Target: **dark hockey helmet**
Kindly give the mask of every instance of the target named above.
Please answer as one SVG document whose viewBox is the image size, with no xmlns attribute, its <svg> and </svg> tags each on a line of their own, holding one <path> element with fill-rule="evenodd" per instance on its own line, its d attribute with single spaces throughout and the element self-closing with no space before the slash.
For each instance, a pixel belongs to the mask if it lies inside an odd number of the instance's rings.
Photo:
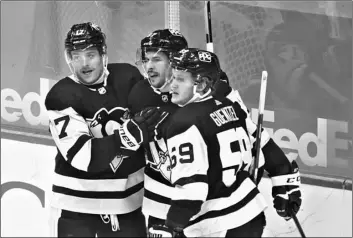
<svg viewBox="0 0 353 238">
<path fill-rule="evenodd" d="M 100 54 L 107 54 L 106 38 L 100 27 L 93 23 L 88 22 L 86 23 L 82 23 L 73 25 L 69 31 L 65 40 L 65 50 L 69 53 L 74 50 L 83 50 L 87 49 L 91 47 L 96 47 Z"/>
<path fill-rule="evenodd" d="M 219 60 L 216 54 L 208 51 L 196 48 L 187 48 L 177 52 L 172 55 L 171 60 L 171 67 L 174 69 L 189 72 L 195 77 L 195 83 L 199 83 L 202 78 L 206 77 L 211 84 L 212 87 L 216 81 L 220 79 L 221 71 Z"/>
<path fill-rule="evenodd" d="M 170 59 L 172 53 L 188 47 L 187 41 L 183 35 L 177 30 L 171 29 L 159 29 L 161 30 L 156 30 L 151 33 L 147 36 L 141 40 L 140 47 L 137 51 L 136 62 L 143 62 L 145 59 L 145 54 L 150 51 L 157 52 L 165 52 Z"/>
</svg>

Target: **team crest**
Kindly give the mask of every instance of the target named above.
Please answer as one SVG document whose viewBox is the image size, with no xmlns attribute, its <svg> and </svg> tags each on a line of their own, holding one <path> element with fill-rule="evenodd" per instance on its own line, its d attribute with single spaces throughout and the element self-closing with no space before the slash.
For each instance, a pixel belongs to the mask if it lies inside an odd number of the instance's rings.
<svg viewBox="0 0 353 238">
<path fill-rule="evenodd" d="M 150 143 L 150 149 L 152 157 L 152 162 L 149 158 L 147 161 L 147 165 L 148 163 L 149 167 L 156 171 L 160 172 L 163 177 L 169 181 L 171 180 L 171 162 L 167 148 L 164 139 L 163 139 L 151 142 Z"/>
<path fill-rule="evenodd" d="M 106 93 L 106 89 L 103 87 L 102 87 L 98 89 L 99 94 L 103 95 L 104 94 Z"/>
<path fill-rule="evenodd" d="M 168 95 L 162 95 L 162 101 L 166 103 L 167 101 L 168 103 Z"/>
<path fill-rule="evenodd" d="M 112 160 L 114 161 L 110 162 L 110 166 L 113 172 L 116 173 L 116 172 L 122 163 L 123 161 L 123 159 L 128 158 L 128 156 L 118 155 Z"/>
</svg>

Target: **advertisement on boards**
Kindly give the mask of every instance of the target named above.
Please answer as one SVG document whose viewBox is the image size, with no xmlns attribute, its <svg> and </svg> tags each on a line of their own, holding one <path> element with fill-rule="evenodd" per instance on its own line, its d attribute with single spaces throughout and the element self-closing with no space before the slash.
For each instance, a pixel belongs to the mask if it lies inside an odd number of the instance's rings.
<svg viewBox="0 0 353 238">
<path fill-rule="evenodd" d="M 254 110 L 258 107 L 259 76 L 264 69 L 269 73 L 265 108 L 269 115 L 264 125 L 272 131 L 275 139 L 290 158 L 296 159 L 305 171 L 326 176 L 350 177 L 352 165 L 352 61 L 352 17 L 318 14 L 263 7 L 249 6 L 233 3 L 216 3 L 212 3 L 212 24 L 214 36 L 215 51 L 219 56 L 223 69 L 227 73 L 234 88 L 238 89 L 249 109 Z M 133 56 L 142 36 L 157 27 L 164 27 L 157 24 L 156 17 L 147 14 L 155 7 L 163 8 L 163 4 L 148 4 L 126 3 L 113 9 L 106 6 L 89 3 L 84 3 L 88 10 L 75 18 L 64 13 L 75 8 L 67 2 L 58 3 L 50 2 L 6 2 L 7 11 L 3 12 L 2 19 L 11 20 L 11 24 L 3 24 L 2 31 L 1 111 L 2 137 L 14 138 L 18 135 L 27 135 L 26 140 L 32 141 L 33 136 L 41 143 L 52 143 L 48 130 L 48 120 L 45 113 L 44 102 L 45 95 L 58 80 L 70 73 L 63 57 L 63 43 L 65 35 L 71 24 L 78 21 L 89 20 L 98 22 L 107 33 L 108 41 L 115 35 L 120 40 L 110 44 L 111 62 L 124 61 L 133 63 Z M 199 24 L 197 32 L 204 27 L 202 7 L 182 2 L 180 6 L 181 29 L 194 45 L 196 39 L 186 23 L 194 19 L 193 24 Z M 121 25 L 114 27 L 110 24 L 122 16 L 113 14 L 119 11 L 123 14 L 122 7 L 127 12 L 139 12 L 134 19 L 125 18 L 125 27 Z M 142 23 L 138 17 L 144 12 L 150 17 Z M 16 12 L 22 17 L 14 18 L 12 12 Z M 145 32 L 141 29 L 147 24 L 149 28 Z M 116 54 L 123 55 L 125 59 L 120 59 Z M 19 7 L 19 3 L 27 6 Z"/>
</svg>

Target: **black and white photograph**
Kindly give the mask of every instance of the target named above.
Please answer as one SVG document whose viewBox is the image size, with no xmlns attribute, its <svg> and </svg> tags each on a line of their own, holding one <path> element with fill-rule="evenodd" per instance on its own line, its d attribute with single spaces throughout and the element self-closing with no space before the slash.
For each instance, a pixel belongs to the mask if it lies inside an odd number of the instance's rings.
<svg viewBox="0 0 353 238">
<path fill-rule="evenodd" d="M 353 109 L 352 50 L 352 1 L 128 1 L 106 0 L 102 1 L 1 1 L 1 237 L 146 237 L 153 238 L 208 237 L 352 237 Z"/>
</svg>

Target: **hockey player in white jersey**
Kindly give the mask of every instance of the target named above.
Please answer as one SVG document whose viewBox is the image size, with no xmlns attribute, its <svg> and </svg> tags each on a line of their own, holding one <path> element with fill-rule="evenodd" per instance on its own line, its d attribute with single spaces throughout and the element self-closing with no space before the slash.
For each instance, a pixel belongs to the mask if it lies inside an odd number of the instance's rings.
<svg viewBox="0 0 353 238">
<path fill-rule="evenodd" d="M 158 109 L 147 109 L 131 118 L 127 107 L 128 95 L 134 84 L 143 79 L 138 69 L 130 64 L 120 63 L 108 64 L 107 49 L 105 35 L 97 25 L 88 22 L 73 25 L 67 35 L 65 42 L 65 51 L 67 62 L 73 74 L 58 81 L 49 92 L 45 100 L 45 104 L 49 118 L 50 131 L 58 151 L 55 161 L 55 166 L 51 204 L 51 227 L 53 237 L 146 237 L 145 221 L 141 209 L 143 193 L 143 173 L 145 162 L 143 151 L 138 149 L 142 143 L 147 143 L 153 136 L 153 129 L 163 115 Z"/>
<path fill-rule="evenodd" d="M 166 223 L 149 229 L 149 235 L 153 237 L 173 237 L 185 235 L 187 237 L 261 237 L 265 224 L 264 211 L 267 205 L 254 182 L 250 178 L 249 170 L 253 155 L 252 151 L 256 133 L 256 125 L 252 122 L 246 109 L 239 98 L 230 96 L 226 99 L 216 99 L 211 96 L 214 83 L 220 78 L 221 72 L 217 56 L 210 52 L 198 49 L 189 48 L 180 51 L 172 57 L 173 79 L 171 84 L 172 96 L 172 102 L 181 107 L 161 126 L 162 134 L 166 139 L 170 157 L 168 161 L 169 170 L 164 170 L 164 176 L 169 178 L 175 189 L 172 195 Z M 290 219 L 290 209 L 297 213 L 301 204 L 300 179 L 298 168 L 295 162 L 290 162 L 282 151 L 264 130 L 262 134 L 261 146 L 263 155 L 260 165 L 264 167 L 271 178 L 273 187 L 272 192 L 274 206 L 278 214 L 286 219 Z"/>
</svg>

